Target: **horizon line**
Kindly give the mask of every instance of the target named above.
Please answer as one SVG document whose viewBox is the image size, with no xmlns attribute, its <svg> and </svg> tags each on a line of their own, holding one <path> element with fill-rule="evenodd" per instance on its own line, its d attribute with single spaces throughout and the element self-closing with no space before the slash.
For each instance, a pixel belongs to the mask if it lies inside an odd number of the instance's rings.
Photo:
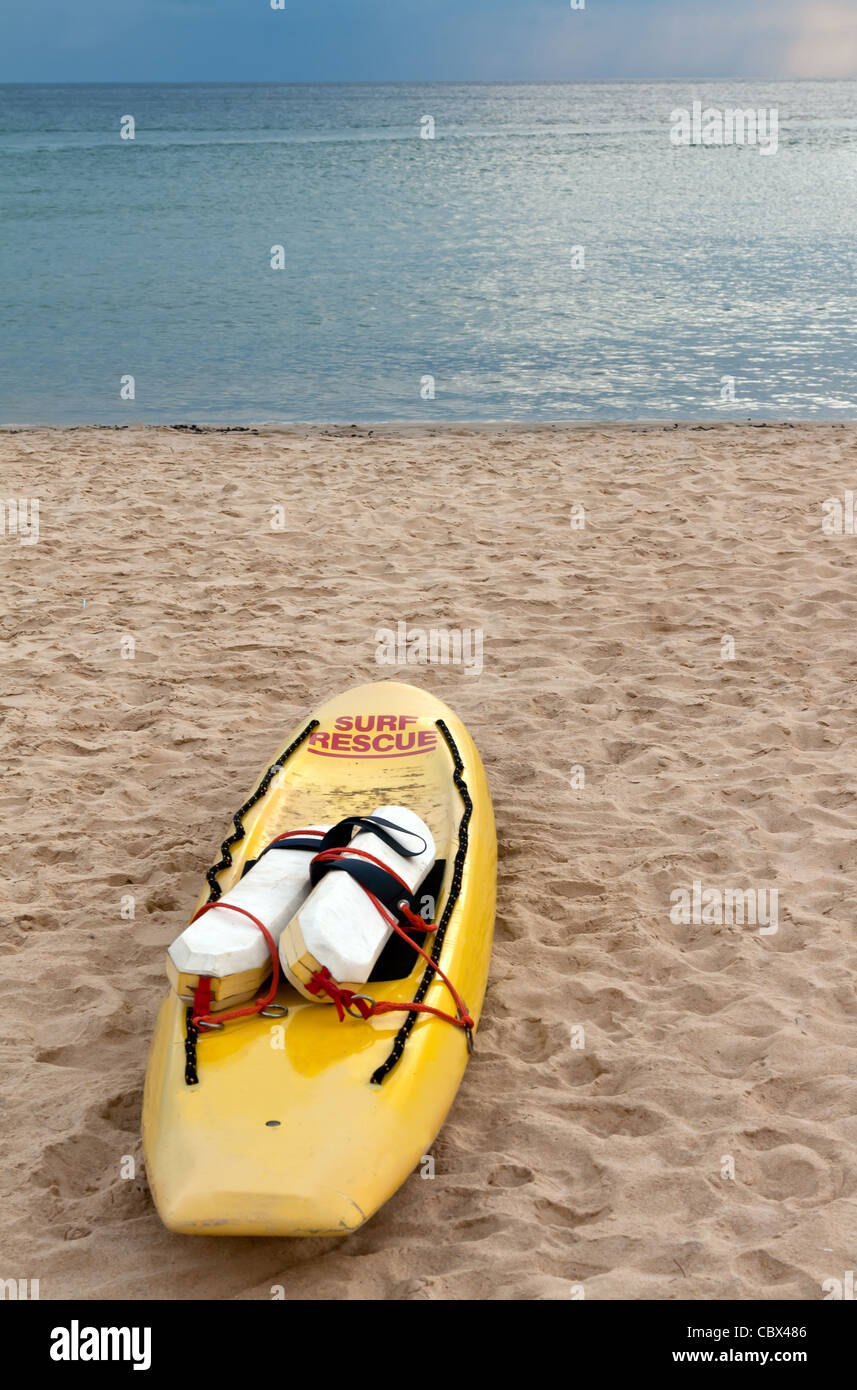
<svg viewBox="0 0 857 1390">
<path fill-rule="evenodd" d="M 443 78 L 325 79 L 237 79 L 233 78 L 179 79 L 92 79 L 0 81 L 0 87 L 79 87 L 186 86 L 353 87 L 448 85 L 523 86 L 627 85 L 731 82 L 740 83 L 794 83 L 799 82 L 840 83 L 857 82 L 857 72 L 849 76 L 763 76 L 741 77 L 721 75 L 713 76 L 653 77 L 521 78 Z"/>
</svg>

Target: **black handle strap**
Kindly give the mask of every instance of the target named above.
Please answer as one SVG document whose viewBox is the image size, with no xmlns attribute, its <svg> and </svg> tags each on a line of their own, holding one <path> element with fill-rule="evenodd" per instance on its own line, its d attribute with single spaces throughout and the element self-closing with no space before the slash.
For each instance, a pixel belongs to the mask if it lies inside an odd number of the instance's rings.
<svg viewBox="0 0 857 1390">
<path fill-rule="evenodd" d="M 319 853 L 332 848 L 342 848 L 350 842 L 354 828 L 358 826 L 375 834 L 390 848 L 406 858 L 416 857 L 427 849 L 426 840 L 418 833 L 406 829 L 378 816 L 353 816 L 345 818 L 331 828 L 320 842 Z M 388 832 L 393 831 L 419 841 L 419 848 L 409 849 Z"/>
<path fill-rule="evenodd" d="M 329 872 L 345 872 L 361 886 L 368 891 L 399 919 L 401 915 L 398 905 L 403 899 L 413 911 L 415 894 L 391 871 L 364 859 L 344 857 L 322 862 L 313 861 L 310 866 L 310 881 L 314 888 Z"/>
<path fill-rule="evenodd" d="M 307 851 L 318 854 L 322 841 L 321 837 L 303 838 L 295 837 L 281 842 L 273 841 L 260 853 L 259 858 L 272 851 L 291 850 Z"/>
</svg>

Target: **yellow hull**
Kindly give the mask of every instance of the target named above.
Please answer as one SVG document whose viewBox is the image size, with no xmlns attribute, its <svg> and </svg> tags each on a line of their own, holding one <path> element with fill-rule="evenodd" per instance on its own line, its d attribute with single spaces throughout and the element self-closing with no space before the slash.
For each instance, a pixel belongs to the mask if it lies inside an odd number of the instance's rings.
<svg viewBox="0 0 857 1390">
<path fill-rule="evenodd" d="M 228 1023 L 223 1030 L 200 1034 L 197 1051 L 199 1085 L 185 1083 L 185 1006 L 173 988 L 160 1009 L 148 1064 L 143 1109 L 143 1141 L 148 1178 L 160 1216 L 169 1229 L 193 1235 L 331 1235 L 356 1230 L 392 1195 L 430 1149 L 460 1085 L 469 1055 L 464 1031 L 444 1021 L 421 1015 L 394 1065 L 377 1085 L 369 1080 L 388 1061 L 405 1013 L 339 1023 L 334 1007 L 308 1002 L 286 984 L 277 999 L 290 1010 L 286 1019 L 245 1018 Z M 231 850 L 232 864 L 217 876 L 224 892 L 238 880 L 243 868 L 277 833 L 372 811 L 381 804 L 407 805 L 427 822 L 447 866 L 435 921 L 449 898 L 464 802 L 453 778 L 453 756 L 436 722 L 443 720 L 459 753 L 472 808 L 459 895 L 443 939 L 440 963 L 478 1021 L 486 985 L 496 900 L 496 836 L 489 790 L 479 754 L 461 721 L 433 695 L 403 683 L 367 684 L 330 700 L 314 715 L 319 727 L 292 753 L 263 796 L 244 817 L 245 837 Z M 412 1001 L 425 969 L 422 960 L 407 979 L 354 986 L 378 999 Z M 453 1006 L 444 985 L 435 976 L 424 1001 L 449 1013 Z M 285 750 L 306 727 L 303 723 L 286 742 Z M 357 715 L 365 731 L 361 733 L 353 731 Z M 196 906 L 209 899 L 207 884 Z"/>
</svg>

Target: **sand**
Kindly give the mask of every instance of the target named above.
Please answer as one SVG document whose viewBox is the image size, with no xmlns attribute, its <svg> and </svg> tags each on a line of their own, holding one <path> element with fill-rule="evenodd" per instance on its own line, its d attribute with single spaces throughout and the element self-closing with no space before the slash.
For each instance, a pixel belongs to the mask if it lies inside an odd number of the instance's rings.
<svg viewBox="0 0 857 1390">
<path fill-rule="evenodd" d="M 20 430 L 0 434 L 0 496 L 40 498 L 39 543 L 0 538 L 3 585 L 4 858 L 0 1036 L 0 1277 L 39 1278 L 41 1298 L 263 1298 L 281 1284 L 288 1298 L 479 1299 L 625 1299 L 820 1299 L 823 1282 L 857 1268 L 857 979 L 855 827 L 857 536 L 823 536 L 820 503 L 857 482 L 857 434 L 851 426 L 753 427 L 221 430 Z M 495 799 L 501 855 L 496 945 L 478 1050 L 436 1147 L 434 1180 L 414 1175 L 361 1232 L 338 1240 L 205 1240 L 170 1235 L 155 1216 L 143 1172 L 138 1125 L 147 1046 L 164 985 L 163 949 L 180 930 L 231 814 L 288 728 L 335 690 L 392 673 L 375 665 L 375 629 L 400 622 L 484 630 L 484 671 L 412 666 L 397 675 L 434 690 L 464 717 L 481 747 Z M 734 923 L 674 924 L 670 893 L 699 881 L 707 888 L 778 889 L 778 931 Z M 585 506 L 585 529 L 569 525 L 575 504 Z M 284 507 L 284 529 L 270 530 L 273 507 Z"/>
</svg>

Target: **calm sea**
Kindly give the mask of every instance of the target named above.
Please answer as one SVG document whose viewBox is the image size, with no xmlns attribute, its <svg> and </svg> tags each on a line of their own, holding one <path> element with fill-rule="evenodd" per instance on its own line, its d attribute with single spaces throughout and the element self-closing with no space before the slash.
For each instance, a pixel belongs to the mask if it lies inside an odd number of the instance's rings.
<svg viewBox="0 0 857 1390">
<path fill-rule="evenodd" d="M 846 419 L 857 413 L 857 81 L 773 84 L 5 86 L 0 89 L 0 417 L 2 423 L 373 420 L 759 418 Z M 778 110 L 779 151 L 766 157 L 756 147 L 674 146 L 670 139 L 670 113 L 694 102 Z M 121 139 L 122 118 L 134 118 L 135 139 Z M 270 265 L 279 245 L 284 268 Z"/>
</svg>

